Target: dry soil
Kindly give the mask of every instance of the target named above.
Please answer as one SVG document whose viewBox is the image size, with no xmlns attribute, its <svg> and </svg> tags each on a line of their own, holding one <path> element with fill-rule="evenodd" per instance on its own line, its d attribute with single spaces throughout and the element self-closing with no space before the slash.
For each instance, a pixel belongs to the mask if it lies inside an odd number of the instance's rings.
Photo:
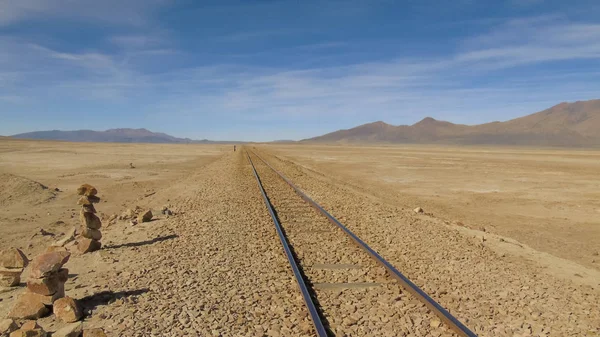
<svg viewBox="0 0 600 337">
<path fill-rule="evenodd" d="M 314 333 L 292 274 L 245 157 L 230 146 L 74 143 L 4 140 L 0 140 L 0 247 L 21 246 L 30 259 L 78 223 L 75 188 L 84 182 L 97 186 L 102 202 L 96 207 L 104 219 L 102 251 L 72 257 L 66 266 L 71 271 L 66 294 L 80 300 L 85 309 L 84 327 L 101 327 L 111 336 L 310 336 Z M 296 146 L 291 145 L 255 145 L 261 154 L 466 324 L 482 336 L 594 336 L 600 334 L 600 275 L 598 270 L 599 204 L 599 152 L 492 148 Z M 341 295 L 328 298 L 341 317 L 328 317 L 337 332 L 350 331 L 349 335 L 365 335 L 379 324 L 390 324 L 394 304 L 407 295 L 372 294 L 371 301 L 389 309 L 343 320 L 348 304 Z M 108 226 L 106 218 L 134 207 L 157 209 L 166 204 L 176 213 L 173 217 L 157 213 L 153 222 L 134 225 L 124 220 Z M 394 326 L 397 335 L 416 336 L 421 326 L 438 335 L 435 329 L 429 330 L 430 314 L 413 312 Z M 0 318 L 5 316 L 23 285 L 0 292 Z M 50 332 L 62 326 L 51 316 L 39 321 Z M 424 207 L 425 214 L 414 214 L 413 207 Z M 292 214 L 287 216 L 291 221 L 303 219 Z"/>
</svg>

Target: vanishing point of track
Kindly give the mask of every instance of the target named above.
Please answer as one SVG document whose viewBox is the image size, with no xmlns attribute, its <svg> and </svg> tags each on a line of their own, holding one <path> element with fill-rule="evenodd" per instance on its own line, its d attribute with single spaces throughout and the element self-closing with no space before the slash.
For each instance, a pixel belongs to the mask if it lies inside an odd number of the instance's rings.
<svg viewBox="0 0 600 337">
<path fill-rule="evenodd" d="M 299 213 L 306 214 L 315 212 L 311 208 L 317 211 L 317 216 L 329 222 L 344 233 L 344 242 L 353 242 L 365 253 L 372 258 L 369 263 L 375 262 L 386 270 L 388 275 L 396 281 L 408 292 L 422 303 L 445 324 L 460 336 L 474 337 L 476 335 L 451 314 L 370 247 L 335 218 L 298 188 L 287 178 L 254 152 L 251 152 L 267 170 L 264 175 L 270 174 L 282 181 L 295 193 L 298 200 L 294 200 L 286 195 L 283 201 L 276 199 L 265 191 L 264 183 L 255 166 L 248 151 L 246 155 L 251 166 L 267 208 L 274 223 L 286 255 L 296 279 L 314 326 L 316 334 L 320 337 L 334 335 L 327 325 L 325 314 L 320 306 L 315 294 L 315 287 L 320 285 L 336 287 L 336 283 L 326 284 L 319 284 L 306 275 L 305 269 L 309 267 L 303 265 L 302 259 L 298 257 L 295 246 L 290 243 L 290 239 L 287 234 L 287 230 L 300 231 L 296 236 L 296 242 L 310 246 L 306 253 L 311 255 L 315 242 L 309 242 L 305 240 L 302 232 L 301 223 L 291 222 L 294 226 L 283 228 L 281 218 L 288 219 L 285 214 L 280 214 L 280 210 L 292 210 L 295 214 Z M 340 247 L 327 247 L 331 253 Z M 305 219 L 304 223 L 313 223 L 314 219 Z M 334 268 L 329 264 L 322 264 L 323 268 Z M 376 283 L 356 284 L 367 287 Z M 324 243 L 334 245 L 331 240 Z M 357 256 L 362 254 L 355 253 L 350 256 Z M 352 264 L 346 264 L 351 268 Z M 321 257 L 316 257 L 318 261 Z"/>
</svg>

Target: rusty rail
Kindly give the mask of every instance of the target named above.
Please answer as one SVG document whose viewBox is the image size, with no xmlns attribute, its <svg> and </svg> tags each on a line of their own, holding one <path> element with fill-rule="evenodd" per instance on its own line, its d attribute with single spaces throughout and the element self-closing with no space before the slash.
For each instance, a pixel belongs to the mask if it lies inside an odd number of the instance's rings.
<svg viewBox="0 0 600 337">
<path fill-rule="evenodd" d="M 366 252 L 388 271 L 402 286 L 406 290 L 422 302 L 444 322 L 454 330 L 459 335 L 465 337 L 476 337 L 478 336 L 456 318 L 415 284 L 411 281 L 357 236 L 324 209 L 320 205 L 310 198 L 281 173 L 274 168 L 256 153 L 252 151 L 250 151 L 283 180 L 304 200 L 330 221 L 333 224 L 338 227 L 354 241 L 360 248 Z M 261 189 L 265 197 L 264 191 L 261 185 Z M 247 152 L 249 161 L 250 158 Z M 258 176 L 255 170 L 258 180 Z"/>
</svg>

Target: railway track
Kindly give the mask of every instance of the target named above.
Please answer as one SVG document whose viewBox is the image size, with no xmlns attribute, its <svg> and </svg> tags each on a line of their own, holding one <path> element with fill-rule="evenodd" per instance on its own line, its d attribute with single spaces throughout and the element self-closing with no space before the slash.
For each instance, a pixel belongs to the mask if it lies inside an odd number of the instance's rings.
<svg viewBox="0 0 600 337">
<path fill-rule="evenodd" d="M 296 279 L 314 326 L 316 335 L 320 337 L 344 335 L 411 336 L 465 336 L 472 337 L 476 335 L 343 225 L 254 152 L 248 150 L 246 154 Z"/>
</svg>

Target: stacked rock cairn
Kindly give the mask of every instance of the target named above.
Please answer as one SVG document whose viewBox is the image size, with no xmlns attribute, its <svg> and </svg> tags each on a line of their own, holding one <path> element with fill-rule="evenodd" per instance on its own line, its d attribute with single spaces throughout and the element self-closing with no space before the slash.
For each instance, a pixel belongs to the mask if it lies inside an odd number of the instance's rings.
<svg viewBox="0 0 600 337">
<path fill-rule="evenodd" d="M 13 287 L 19 285 L 21 280 L 21 275 L 24 269 L 28 264 L 28 260 L 24 253 L 20 250 L 16 248 L 10 248 L 0 252 L 0 287 Z"/>
<path fill-rule="evenodd" d="M 78 188 L 77 193 L 81 196 L 76 204 L 83 206 L 82 207 L 80 218 L 82 224 L 80 231 L 81 236 L 78 240 L 78 248 L 81 253 L 86 253 L 99 250 L 102 246 L 100 241 L 102 237 L 100 230 L 102 224 L 100 218 L 95 214 L 96 210 L 94 204 L 99 202 L 100 200 L 96 195 L 98 190 L 89 184 L 84 184 Z"/>
<path fill-rule="evenodd" d="M 27 290 L 17 300 L 13 308 L 9 314 L 9 317 L 19 319 L 37 319 L 44 316 L 50 311 L 49 308 L 59 299 L 65 297 L 65 289 L 64 285 L 68 278 L 68 269 L 62 268 L 65 263 L 69 260 L 70 253 L 66 251 L 58 251 L 44 253 L 35 257 L 31 263 L 29 277 L 27 281 Z"/>
</svg>

